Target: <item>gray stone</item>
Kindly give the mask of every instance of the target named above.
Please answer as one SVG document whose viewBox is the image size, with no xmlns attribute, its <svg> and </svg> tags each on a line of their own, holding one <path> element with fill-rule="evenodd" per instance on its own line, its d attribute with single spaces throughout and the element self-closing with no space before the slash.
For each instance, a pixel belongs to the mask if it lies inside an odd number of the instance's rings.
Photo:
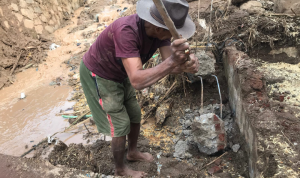
<svg viewBox="0 0 300 178">
<path fill-rule="evenodd" d="M 173 155 L 175 158 L 181 158 L 181 159 L 185 158 L 186 152 L 188 149 L 188 145 L 186 141 L 184 141 L 180 140 L 180 142 L 179 140 L 175 146 L 175 151 Z"/>
<path fill-rule="evenodd" d="M 194 114 L 193 113 L 189 113 L 185 115 L 185 119 L 188 120 L 193 120 L 194 116 Z"/>
<path fill-rule="evenodd" d="M 232 146 L 232 149 L 234 152 L 238 152 L 239 148 L 240 150 L 240 145 L 238 144 L 236 144 Z"/>
<path fill-rule="evenodd" d="M 172 140 L 175 145 L 179 140 L 179 138 L 175 138 Z"/>
<path fill-rule="evenodd" d="M 257 1 L 250 1 L 246 3 L 245 3 L 242 5 L 240 7 L 241 10 L 245 10 L 246 11 L 250 14 L 259 14 L 264 13 L 265 9 L 262 8 L 262 3 L 261 3 Z"/>
<path fill-rule="evenodd" d="M 186 120 L 184 125 L 186 126 L 184 127 L 189 127 L 193 124 L 192 123 L 190 120 Z"/>
<path fill-rule="evenodd" d="M 184 119 L 179 119 L 179 123 L 183 125 L 184 125 L 185 122 Z"/>
<path fill-rule="evenodd" d="M 276 13 L 281 13 L 294 14 L 291 9 L 292 8 L 296 14 L 300 14 L 300 4 L 299 0 L 274 0 L 274 9 Z"/>
<path fill-rule="evenodd" d="M 187 136 L 191 135 L 192 131 L 190 130 L 183 130 L 182 133 L 183 135 Z"/>
<path fill-rule="evenodd" d="M 215 65 L 216 61 L 215 59 L 210 57 L 211 56 L 208 56 L 204 50 L 197 52 L 197 54 L 195 56 L 198 58 L 199 62 L 199 67 L 198 72 L 194 75 L 196 76 L 201 75 L 199 76 L 204 76 L 212 74 L 215 72 Z"/>
<path fill-rule="evenodd" d="M 204 114 L 199 117 L 196 117 L 192 125 L 194 141 L 197 145 L 198 148 L 200 152 L 210 155 L 224 149 L 226 147 L 227 141 L 225 128 L 224 123 L 218 116 L 212 113 L 207 113 L 209 114 Z"/>
<path fill-rule="evenodd" d="M 186 108 L 188 109 L 185 109 L 185 113 L 191 113 L 191 109 L 190 108 Z"/>
</svg>

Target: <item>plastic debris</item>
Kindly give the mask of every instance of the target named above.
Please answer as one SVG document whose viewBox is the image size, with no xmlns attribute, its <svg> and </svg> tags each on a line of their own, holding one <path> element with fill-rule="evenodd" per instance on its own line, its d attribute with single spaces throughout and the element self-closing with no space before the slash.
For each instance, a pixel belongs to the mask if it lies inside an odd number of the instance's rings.
<svg viewBox="0 0 300 178">
<path fill-rule="evenodd" d="M 51 144 L 54 139 L 54 138 L 51 137 L 51 135 L 46 136 L 48 137 L 48 143 Z"/>
<path fill-rule="evenodd" d="M 81 44 L 82 43 L 77 43 L 77 46 L 80 46 Z"/>
<path fill-rule="evenodd" d="M 52 43 L 49 48 L 51 49 L 49 50 L 54 50 L 59 47 L 61 46 L 54 43 Z"/>
<path fill-rule="evenodd" d="M 25 93 L 21 93 L 21 94 L 20 98 L 23 99 L 26 97 Z"/>
</svg>

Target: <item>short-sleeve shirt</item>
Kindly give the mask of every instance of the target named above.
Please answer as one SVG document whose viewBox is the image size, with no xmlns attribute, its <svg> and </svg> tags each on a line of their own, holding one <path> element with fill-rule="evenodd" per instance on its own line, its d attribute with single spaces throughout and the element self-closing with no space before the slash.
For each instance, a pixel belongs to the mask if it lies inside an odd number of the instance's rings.
<svg viewBox="0 0 300 178">
<path fill-rule="evenodd" d="M 137 14 L 129 16 L 120 18 L 115 21 L 110 25 L 99 35 L 97 39 L 83 57 L 83 61 L 87 68 L 94 73 L 102 78 L 110 80 L 121 83 L 128 77 L 125 69 L 122 62 L 122 58 L 140 57 L 143 64 L 147 62 L 153 55 L 157 49 L 163 46 L 170 46 L 170 40 L 160 40 L 156 38 L 151 38 L 146 35 L 144 24 L 145 21 L 139 18 Z"/>
</svg>

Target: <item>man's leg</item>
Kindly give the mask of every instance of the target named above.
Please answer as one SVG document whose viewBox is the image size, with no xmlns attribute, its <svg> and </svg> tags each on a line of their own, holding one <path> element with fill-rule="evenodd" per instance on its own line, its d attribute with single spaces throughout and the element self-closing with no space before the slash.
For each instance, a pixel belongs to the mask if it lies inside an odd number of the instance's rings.
<svg viewBox="0 0 300 178">
<path fill-rule="evenodd" d="M 130 126 L 130 132 L 128 135 L 128 150 L 127 159 L 130 161 L 142 161 L 151 162 L 153 161 L 153 157 L 151 154 L 147 153 L 141 153 L 137 148 L 137 142 L 140 131 L 140 123 L 131 123 Z"/>
<path fill-rule="evenodd" d="M 135 178 L 139 178 L 145 176 L 146 174 L 146 173 L 138 171 L 134 171 L 130 169 L 125 165 L 124 160 L 125 150 L 126 136 L 121 136 L 123 137 L 113 137 L 112 140 L 112 150 L 114 158 L 115 166 L 115 175 L 120 176 L 131 176 Z"/>
</svg>

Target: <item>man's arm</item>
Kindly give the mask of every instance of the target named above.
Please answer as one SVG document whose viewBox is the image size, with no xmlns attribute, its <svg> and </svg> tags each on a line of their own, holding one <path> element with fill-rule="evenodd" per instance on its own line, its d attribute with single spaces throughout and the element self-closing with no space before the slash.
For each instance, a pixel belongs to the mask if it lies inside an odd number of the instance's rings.
<svg viewBox="0 0 300 178">
<path fill-rule="evenodd" d="M 122 58 L 122 61 L 129 78 L 132 85 L 135 89 L 140 90 L 142 89 L 150 86 L 171 72 L 175 67 L 184 63 L 187 57 L 187 56 L 184 51 L 189 48 L 189 46 L 186 42 L 186 39 L 178 39 L 180 40 L 175 40 L 172 44 L 170 48 L 171 52 L 171 55 L 158 65 L 152 68 L 144 70 L 143 69 L 142 63 L 140 58 L 136 57 L 132 58 Z"/>
</svg>

